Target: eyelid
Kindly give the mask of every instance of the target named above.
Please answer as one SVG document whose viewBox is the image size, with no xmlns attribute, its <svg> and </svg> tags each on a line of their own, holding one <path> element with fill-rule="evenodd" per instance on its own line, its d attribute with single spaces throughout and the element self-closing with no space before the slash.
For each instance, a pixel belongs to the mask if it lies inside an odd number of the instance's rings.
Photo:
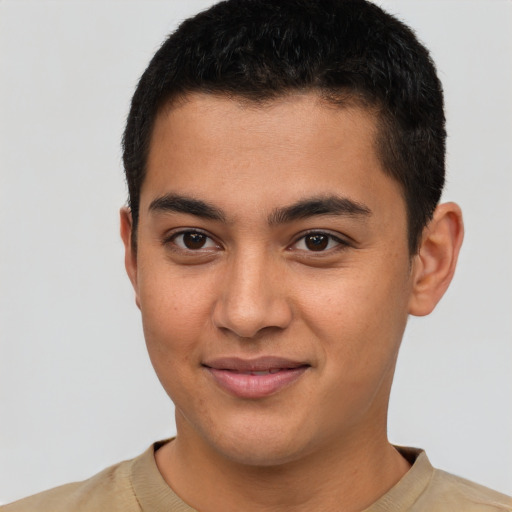
<svg viewBox="0 0 512 512">
<path fill-rule="evenodd" d="M 299 249 L 302 251 L 307 252 L 313 255 L 320 255 L 330 253 L 338 249 L 342 249 L 353 246 L 353 242 L 348 236 L 337 233 L 336 234 L 328 230 L 322 229 L 311 229 L 306 231 L 299 234 L 295 239 L 293 243 L 289 245 L 289 250 L 293 250 L 293 247 L 306 237 L 310 235 L 319 235 L 326 236 L 337 243 L 335 247 L 321 251 L 316 251 Z"/>
<path fill-rule="evenodd" d="M 197 233 L 203 235 L 213 242 L 217 248 L 222 248 L 221 244 L 216 240 L 216 238 L 206 231 L 200 228 L 186 227 L 179 227 L 181 228 L 176 228 L 166 233 L 162 238 L 162 245 L 168 245 L 172 243 L 175 239 L 181 235 L 184 235 L 188 233 Z M 173 249 L 178 251 L 187 252 L 200 252 L 204 249 L 199 249 L 195 250 L 183 248 L 174 243 Z M 206 248 L 207 250 L 213 248 Z"/>
<path fill-rule="evenodd" d="M 326 236 L 331 240 L 336 242 L 336 246 L 322 251 L 302 250 L 301 251 L 319 255 L 332 252 L 338 249 L 342 249 L 353 246 L 353 241 L 349 236 L 323 229 L 310 229 L 297 235 L 292 243 L 288 246 L 287 250 L 293 250 L 295 245 L 309 235 L 321 235 Z M 178 236 L 190 233 L 195 233 L 202 234 L 214 243 L 217 248 L 222 249 L 223 247 L 213 235 L 201 228 L 187 227 L 179 227 L 167 232 L 162 238 L 162 245 L 168 245 L 174 241 Z M 178 251 L 189 252 L 200 252 L 202 249 L 193 250 L 180 247 L 174 243 L 174 249 Z"/>
</svg>

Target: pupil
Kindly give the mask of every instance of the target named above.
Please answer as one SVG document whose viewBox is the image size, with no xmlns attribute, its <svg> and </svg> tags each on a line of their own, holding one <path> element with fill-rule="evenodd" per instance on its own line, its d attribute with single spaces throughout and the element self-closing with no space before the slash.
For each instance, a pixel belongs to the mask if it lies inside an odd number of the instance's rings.
<svg viewBox="0 0 512 512">
<path fill-rule="evenodd" d="M 185 246 L 189 249 L 199 249 L 203 247 L 206 241 L 206 235 L 198 233 L 185 233 L 183 236 L 183 242 Z"/>
<path fill-rule="evenodd" d="M 313 251 L 319 251 L 323 250 L 327 247 L 328 243 L 328 237 L 324 235 L 308 235 L 305 241 L 307 248 Z"/>
</svg>

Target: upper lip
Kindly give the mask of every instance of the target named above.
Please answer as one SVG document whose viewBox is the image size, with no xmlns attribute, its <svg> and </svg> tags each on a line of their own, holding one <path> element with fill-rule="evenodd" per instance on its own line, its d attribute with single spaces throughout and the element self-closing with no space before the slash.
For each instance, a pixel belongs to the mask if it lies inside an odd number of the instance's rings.
<svg viewBox="0 0 512 512">
<path fill-rule="evenodd" d="M 292 369 L 306 366 L 310 366 L 308 363 L 275 356 L 265 356 L 252 359 L 245 359 L 237 357 L 222 357 L 204 361 L 203 366 L 219 370 L 229 370 L 243 372 L 258 371 L 262 371 L 274 369 Z"/>
</svg>

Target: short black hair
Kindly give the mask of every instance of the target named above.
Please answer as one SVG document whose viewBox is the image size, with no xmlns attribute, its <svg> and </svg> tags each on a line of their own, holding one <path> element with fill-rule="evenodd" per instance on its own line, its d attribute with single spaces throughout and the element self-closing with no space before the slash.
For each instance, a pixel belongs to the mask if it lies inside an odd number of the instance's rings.
<svg viewBox="0 0 512 512">
<path fill-rule="evenodd" d="M 365 0 L 225 0 L 186 20 L 164 42 L 141 77 L 133 97 L 123 140 L 123 158 L 133 222 L 133 239 L 138 225 L 140 193 L 145 174 L 150 141 L 156 117 L 164 105 L 193 92 L 220 94 L 256 102 L 268 101 L 293 92 L 317 92 L 328 101 L 341 106 L 354 101 L 375 111 L 378 125 L 376 146 L 384 171 L 400 183 L 407 208 L 409 249 L 412 254 L 416 253 L 423 229 L 431 218 L 442 192 L 445 172 L 445 143 L 446 137 L 442 87 L 429 53 L 409 27 L 377 6 Z"/>
</svg>

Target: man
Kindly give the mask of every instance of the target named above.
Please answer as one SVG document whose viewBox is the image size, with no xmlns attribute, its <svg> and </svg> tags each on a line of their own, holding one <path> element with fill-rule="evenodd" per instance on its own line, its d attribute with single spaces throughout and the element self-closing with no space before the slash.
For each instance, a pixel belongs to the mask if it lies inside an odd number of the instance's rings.
<svg viewBox="0 0 512 512">
<path fill-rule="evenodd" d="M 510 510 L 510 501 L 504 496 L 432 468 L 422 451 L 390 446 L 386 432 L 387 407 L 397 354 L 408 316 L 429 314 L 446 290 L 453 275 L 463 234 L 461 211 L 455 203 L 438 204 L 444 180 L 444 119 L 441 87 L 428 54 L 408 28 L 368 2 L 230 0 L 186 21 L 162 46 L 143 75 L 133 99 L 124 139 L 124 161 L 129 189 L 129 207 L 121 211 L 121 232 L 126 251 L 126 266 L 141 311 L 149 353 L 159 379 L 176 406 L 177 438 L 157 444 L 137 459 L 112 467 L 88 481 L 59 488 L 4 508 L 16 510 Z"/>
</svg>

